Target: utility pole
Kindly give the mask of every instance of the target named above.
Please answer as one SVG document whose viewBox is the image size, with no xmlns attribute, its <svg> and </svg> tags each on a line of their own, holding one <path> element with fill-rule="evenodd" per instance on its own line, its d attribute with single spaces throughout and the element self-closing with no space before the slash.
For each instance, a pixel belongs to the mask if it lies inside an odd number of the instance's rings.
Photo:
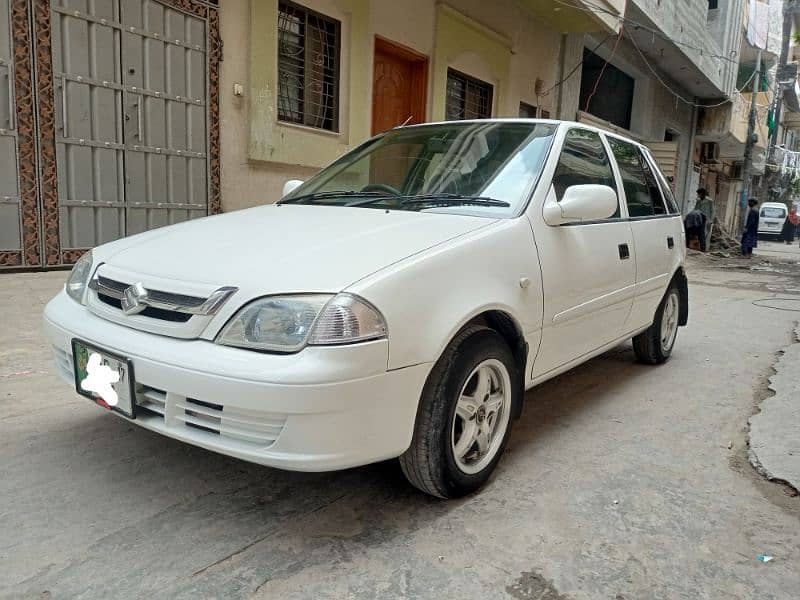
<svg viewBox="0 0 800 600">
<path fill-rule="evenodd" d="M 753 88 L 749 115 L 748 120 L 748 128 L 744 154 L 743 175 L 743 187 L 740 201 L 741 215 L 743 226 L 746 222 L 747 216 L 747 202 L 749 198 L 752 182 L 752 166 L 753 151 L 757 137 L 755 130 L 757 119 L 757 96 L 760 86 L 760 79 L 762 51 L 758 49 L 756 67 L 753 79 Z"/>
</svg>

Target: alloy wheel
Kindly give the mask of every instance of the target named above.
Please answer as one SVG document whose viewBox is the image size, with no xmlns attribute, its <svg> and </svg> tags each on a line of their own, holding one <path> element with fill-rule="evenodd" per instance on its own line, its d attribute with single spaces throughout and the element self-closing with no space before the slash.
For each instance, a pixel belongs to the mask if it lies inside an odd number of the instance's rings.
<svg viewBox="0 0 800 600">
<path fill-rule="evenodd" d="M 478 473 L 493 460 L 502 444 L 509 424 L 511 397 L 511 378 L 505 365 L 497 359 L 487 359 L 477 365 L 467 378 L 458 398 L 451 431 L 451 448 L 456 464 L 461 471 L 468 474 Z"/>
</svg>

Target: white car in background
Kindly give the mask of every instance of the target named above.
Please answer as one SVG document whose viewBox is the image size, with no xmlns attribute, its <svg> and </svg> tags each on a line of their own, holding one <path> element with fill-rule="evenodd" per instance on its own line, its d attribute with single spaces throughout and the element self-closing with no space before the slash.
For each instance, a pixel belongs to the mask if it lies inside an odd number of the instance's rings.
<svg viewBox="0 0 800 600">
<path fill-rule="evenodd" d="M 780 235 L 788 214 L 787 206 L 783 203 L 777 202 L 765 202 L 761 205 L 759 215 L 758 236 L 776 236 Z"/>
<path fill-rule="evenodd" d="M 688 300 L 682 220 L 668 185 L 646 148 L 630 140 L 577 123 L 515 119 L 450 122 L 398 128 L 367 141 L 301 185 L 291 181 L 282 202 L 162 228 L 97 247 L 78 260 L 63 291 L 46 306 L 45 323 L 59 373 L 80 393 L 138 425 L 176 439 L 245 460 L 285 469 L 317 471 L 340 469 L 398 457 L 411 484 L 438 497 L 458 497 L 486 483 L 521 412 L 524 391 L 632 338 L 637 358 L 656 365 L 670 358 L 679 325 L 687 323 Z"/>
</svg>

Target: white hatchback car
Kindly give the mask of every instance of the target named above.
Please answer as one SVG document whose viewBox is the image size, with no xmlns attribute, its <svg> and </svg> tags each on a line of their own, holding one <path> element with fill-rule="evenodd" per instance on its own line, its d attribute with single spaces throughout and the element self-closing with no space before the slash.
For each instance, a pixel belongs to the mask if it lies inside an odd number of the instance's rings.
<svg viewBox="0 0 800 600">
<path fill-rule="evenodd" d="M 687 323 L 688 300 L 682 220 L 667 183 L 645 146 L 577 123 L 513 119 L 451 122 L 398 128 L 365 142 L 274 204 L 162 228 L 97 247 L 77 261 L 64 289 L 46 306 L 45 323 L 60 374 L 82 394 L 142 427 L 224 454 L 278 468 L 315 471 L 340 469 L 396 457 L 413 486 L 439 497 L 457 497 L 481 487 L 495 467 L 522 408 L 524 391 L 632 338 L 637 359 L 655 365 L 669 359 L 679 326 Z"/>
</svg>

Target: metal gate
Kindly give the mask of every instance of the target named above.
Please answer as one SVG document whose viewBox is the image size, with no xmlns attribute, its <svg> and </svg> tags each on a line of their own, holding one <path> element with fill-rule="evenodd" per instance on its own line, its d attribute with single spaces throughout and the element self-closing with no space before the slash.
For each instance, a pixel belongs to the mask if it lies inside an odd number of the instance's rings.
<svg viewBox="0 0 800 600">
<path fill-rule="evenodd" d="M 13 34 L 11 26 L 11 7 L 10 0 L 0 0 L 0 251 L 3 255 L 0 265 L 12 265 L 21 261 L 22 245 L 21 206 L 17 174 L 18 166 L 16 119 L 14 104 L 13 45 Z"/>
<path fill-rule="evenodd" d="M 55 0 L 52 9 L 53 74 L 56 91 L 56 140 L 60 237 L 62 248 L 86 248 L 127 235 L 207 214 L 208 204 L 206 117 L 206 21 L 149 0 L 104 0 L 91 3 L 92 12 L 76 10 L 81 0 Z"/>
<path fill-rule="evenodd" d="M 0 266 L 54 266 L 73 263 L 87 248 L 134 233 L 220 211 L 218 72 L 221 50 L 216 0 L 0 0 Z"/>
</svg>

